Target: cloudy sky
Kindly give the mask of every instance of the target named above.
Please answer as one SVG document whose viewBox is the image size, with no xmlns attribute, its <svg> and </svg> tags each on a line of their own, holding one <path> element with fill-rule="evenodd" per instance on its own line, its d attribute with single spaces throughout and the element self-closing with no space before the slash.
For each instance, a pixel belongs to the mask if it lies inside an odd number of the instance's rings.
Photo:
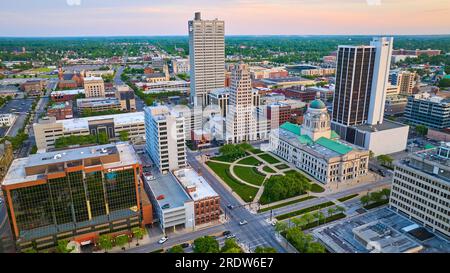
<svg viewBox="0 0 450 273">
<path fill-rule="evenodd" d="M 200 11 L 205 19 L 219 18 L 226 21 L 226 35 L 236 35 L 251 34 L 255 35 L 274 34 L 298 35 L 343 34 L 450 34 L 450 6 L 448 0 L 0 0 L 0 36 L 70 36 L 167 35 L 187 35 L 187 21 L 193 17 L 195 11 Z"/>
</svg>

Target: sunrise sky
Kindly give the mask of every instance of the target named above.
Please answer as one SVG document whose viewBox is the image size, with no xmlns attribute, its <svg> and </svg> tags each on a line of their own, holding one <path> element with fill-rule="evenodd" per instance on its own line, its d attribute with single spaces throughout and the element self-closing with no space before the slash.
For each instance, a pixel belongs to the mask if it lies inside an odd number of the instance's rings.
<svg viewBox="0 0 450 273">
<path fill-rule="evenodd" d="M 218 18 L 226 21 L 226 35 L 308 35 L 343 34 L 450 34 L 450 5 L 448 0 L 0 0 L 0 36 L 76 36 L 163 35 L 187 35 L 187 21 L 193 17 L 195 11 L 200 11 L 204 19 Z"/>
</svg>

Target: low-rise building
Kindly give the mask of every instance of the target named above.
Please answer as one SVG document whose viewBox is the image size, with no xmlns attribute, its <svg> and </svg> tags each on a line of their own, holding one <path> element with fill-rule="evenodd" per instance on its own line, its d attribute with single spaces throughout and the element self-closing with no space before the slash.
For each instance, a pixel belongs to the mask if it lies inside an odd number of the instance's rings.
<svg viewBox="0 0 450 273">
<path fill-rule="evenodd" d="M 212 188 L 205 179 L 192 169 L 190 168 L 186 168 L 174 171 L 173 173 L 177 179 L 194 202 L 195 221 L 195 225 L 200 225 L 218 221 L 221 213 L 220 206 L 220 197 Z"/>
<path fill-rule="evenodd" d="M 83 115 L 85 115 L 88 113 L 96 112 L 111 111 L 120 111 L 121 109 L 121 104 L 118 99 L 114 98 L 93 97 L 91 98 L 77 99 L 76 103 L 77 105 L 78 112 Z"/>
<path fill-rule="evenodd" d="M 69 119 L 73 118 L 73 112 L 71 103 L 70 103 L 66 101 L 66 102 L 55 103 L 49 106 L 47 110 L 47 116 L 50 117 L 55 117 L 57 121 L 58 120 Z"/>
<path fill-rule="evenodd" d="M 11 142 L 7 141 L 3 142 L 5 143 L 0 143 L 0 183 L 6 174 L 11 163 L 13 159 L 13 148 Z"/>
<path fill-rule="evenodd" d="M 304 85 L 305 86 L 310 85 L 314 85 L 315 81 L 300 77 L 286 77 L 284 78 L 274 78 L 262 79 L 261 82 L 264 83 L 265 87 L 271 88 L 275 87 L 282 88 L 287 88 L 300 85 Z"/>
<path fill-rule="evenodd" d="M 408 100 L 406 96 L 398 95 L 388 95 L 386 96 L 385 107 L 385 115 L 398 115 L 404 113 Z"/>
<path fill-rule="evenodd" d="M 71 89 L 73 90 L 69 90 L 53 91 L 51 92 L 50 97 L 53 102 L 61 102 L 72 101 L 80 97 L 84 97 L 85 93 L 85 90 L 83 89 Z"/>
<path fill-rule="evenodd" d="M 87 77 L 98 77 L 109 76 L 113 76 L 115 72 L 114 70 L 110 69 L 108 70 L 90 70 L 84 71 L 84 76 Z"/>
<path fill-rule="evenodd" d="M 128 85 L 120 85 L 115 88 L 115 96 L 119 101 L 121 110 L 127 112 L 133 112 L 137 110 L 136 107 L 135 93 L 134 92 Z"/>
<path fill-rule="evenodd" d="M 0 127 L 9 127 L 13 125 L 17 118 L 17 115 L 13 114 L 0 114 Z"/>
<path fill-rule="evenodd" d="M 441 130 L 450 127 L 450 99 L 446 99 L 442 97 L 437 96 L 433 96 L 428 93 L 421 93 L 408 97 L 408 101 L 407 105 L 405 109 L 404 116 L 410 124 L 419 125 L 423 125 L 432 128 Z"/>
<path fill-rule="evenodd" d="M 39 152 L 41 152 L 55 148 L 55 140 L 61 137 L 76 136 L 96 135 L 100 133 L 106 133 L 109 139 L 118 139 L 122 131 L 127 132 L 129 140 L 134 143 L 141 143 L 145 141 L 144 112 L 135 112 L 133 113 L 128 113 L 111 115 L 99 116 L 61 120 L 57 120 L 53 117 L 42 119 L 40 119 L 38 123 L 34 123 L 33 127 L 35 135 L 36 145 Z"/>
<path fill-rule="evenodd" d="M 450 238 L 450 143 L 444 143 L 439 147 L 421 151 L 411 154 L 407 158 L 394 162 L 395 168 L 390 199 L 390 207 L 404 214 L 425 226 L 441 233 Z"/>
<path fill-rule="evenodd" d="M 169 81 L 170 79 L 170 78 L 167 74 L 163 73 L 151 73 L 149 74 L 144 74 L 145 80 L 150 83 L 154 83 L 161 82 Z"/>
<path fill-rule="evenodd" d="M 304 76 L 331 76 L 335 74 L 336 73 L 336 69 L 334 68 L 318 68 L 314 69 L 304 69 L 301 71 L 301 75 Z"/>
<path fill-rule="evenodd" d="M 298 168 L 307 173 L 323 184 L 333 182 L 337 183 L 354 180 L 364 176 L 368 173 L 369 151 L 360 149 L 355 146 L 340 140 L 338 135 L 330 129 L 330 118 L 325 105 L 321 100 L 315 100 L 310 105 L 304 117 L 304 122 L 302 126 L 290 123 L 285 123 L 277 129 L 271 131 L 269 136 L 270 144 L 270 151 L 289 162 L 293 164 Z"/>
<path fill-rule="evenodd" d="M 186 59 L 176 59 L 172 60 L 172 65 L 173 73 L 176 74 L 188 74 L 190 71 L 190 62 L 188 58 Z"/>
<path fill-rule="evenodd" d="M 189 94 L 189 90 L 190 86 L 189 82 L 183 81 L 159 81 L 157 82 L 139 82 L 135 84 L 138 87 L 143 90 L 144 90 L 144 93 L 151 94 L 151 93 L 172 92 L 181 92 L 185 94 Z"/>
<path fill-rule="evenodd" d="M 141 167 L 140 162 L 132 145 L 125 143 L 87 147 L 34 155 L 14 160 L 2 184 L 2 188 L 10 217 L 11 225 L 18 248 L 22 251 L 33 248 L 43 249 L 55 246 L 59 240 L 65 239 L 77 241 L 83 245 L 93 243 L 97 240 L 100 234 L 127 231 L 131 231 L 132 227 L 142 226 L 143 220 L 146 216 L 141 214 L 141 193 L 138 189 L 141 183 L 139 174 Z"/>
<path fill-rule="evenodd" d="M 45 89 L 47 85 L 47 81 L 45 80 L 30 80 L 23 83 L 20 86 L 21 90 L 27 93 L 27 95 L 32 96 L 40 96 Z"/>
</svg>

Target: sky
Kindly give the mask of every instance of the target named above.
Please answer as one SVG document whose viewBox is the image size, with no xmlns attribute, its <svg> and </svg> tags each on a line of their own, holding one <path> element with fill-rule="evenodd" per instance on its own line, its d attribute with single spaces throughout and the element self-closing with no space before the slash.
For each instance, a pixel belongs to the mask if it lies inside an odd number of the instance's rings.
<svg viewBox="0 0 450 273">
<path fill-rule="evenodd" d="M 363 35 L 450 34 L 450 7 L 449 0 L 0 0 L 0 36 L 115 36 L 138 35 L 148 36 L 171 35 L 187 35 L 187 21 L 193 18 L 196 11 L 201 12 L 203 20 L 217 18 L 225 21 L 226 35 Z"/>
</svg>

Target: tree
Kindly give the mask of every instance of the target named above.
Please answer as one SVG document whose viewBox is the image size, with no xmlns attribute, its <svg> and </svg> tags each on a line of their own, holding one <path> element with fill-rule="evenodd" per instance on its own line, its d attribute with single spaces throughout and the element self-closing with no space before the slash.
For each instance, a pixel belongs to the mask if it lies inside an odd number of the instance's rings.
<svg viewBox="0 0 450 273">
<path fill-rule="evenodd" d="M 368 205 L 369 204 L 371 200 L 369 195 L 365 195 L 361 197 L 360 200 L 362 204 L 364 207 Z"/>
<path fill-rule="evenodd" d="M 120 235 L 115 238 L 116 247 L 117 246 L 118 246 L 122 248 L 122 250 L 125 250 L 125 245 L 129 242 L 129 238 L 128 235 L 124 234 L 122 235 Z"/>
<path fill-rule="evenodd" d="M 146 229 L 140 227 L 136 227 L 132 229 L 133 237 L 136 238 L 137 244 L 136 242 L 136 246 L 139 246 L 139 240 L 143 239 L 143 238 L 146 233 Z"/>
<path fill-rule="evenodd" d="M 184 253 L 184 250 L 182 246 L 178 245 L 177 245 L 173 247 L 169 250 L 169 253 Z"/>
<path fill-rule="evenodd" d="M 378 162 L 382 165 L 391 166 L 393 161 L 393 158 L 387 155 L 379 155 L 377 158 Z"/>
<path fill-rule="evenodd" d="M 428 129 L 426 126 L 422 125 L 416 125 L 415 128 L 416 133 L 420 135 L 420 136 L 424 136 L 427 135 Z"/>
<path fill-rule="evenodd" d="M 305 222 L 309 225 L 314 219 L 315 218 L 311 215 L 313 214 L 307 213 L 304 214 L 300 217 L 303 218 Z"/>
<path fill-rule="evenodd" d="M 373 192 L 370 194 L 370 198 L 373 202 L 377 203 L 381 201 L 382 199 L 382 194 L 379 192 Z"/>
<path fill-rule="evenodd" d="M 336 211 L 333 207 L 330 207 L 330 209 L 329 207 L 327 211 L 328 217 L 331 217 Z"/>
<path fill-rule="evenodd" d="M 99 238 L 98 244 L 101 249 L 105 250 L 105 252 L 112 249 L 113 247 L 112 239 L 113 241 L 113 239 L 111 235 L 107 234 L 103 235 L 102 234 Z"/>
<path fill-rule="evenodd" d="M 219 244 L 215 238 L 211 236 L 205 236 L 194 240 L 194 252 L 197 253 L 219 253 Z"/>
<path fill-rule="evenodd" d="M 241 253 L 243 252 L 239 245 L 237 243 L 235 239 L 226 239 L 224 243 L 224 245 L 221 250 L 222 253 Z"/>
<path fill-rule="evenodd" d="M 369 150 L 369 158 L 372 159 L 375 155 L 373 151 Z"/>
<path fill-rule="evenodd" d="M 276 249 L 272 247 L 263 247 L 260 246 L 256 247 L 254 252 L 257 253 L 277 253 Z"/>
<path fill-rule="evenodd" d="M 336 206 L 336 211 L 339 213 L 344 213 L 346 211 L 345 207 L 340 206 Z"/>
<path fill-rule="evenodd" d="M 119 135 L 119 139 L 122 141 L 128 141 L 129 137 L 129 135 L 128 131 L 120 131 Z"/>
<path fill-rule="evenodd" d="M 67 240 L 59 240 L 57 243 L 56 249 L 56 253 L 71 253 L 75 248 L 73 245 L 69 250 L 68 245 L 69 241 Z"/>
<path fill-rule="evenodd" d="M 287 223 L 285 222 L 277 222 L 275 226 L 275 230 L 280 233 L 283 233 L 287 231 L 288 227 Z"/>
<path fill-rule="evenodd" d="M 98 144 L 102 145 L 103 144 L 108 144 L 109 142 L 109 140 L 107 134 L 104 132 L 100 132 L 97 136 Z"/>
<path fill-rule="evenodd" d="M 317 214 L 318 224 L 320 225 L 321 222 L 324 223 L 324 221 L 326 218 L 323 212 L 319 211 Z"/>
<path fill-rule="evenodd" d="M 383 197 L 384 196 L 385 199 L 389 199 L 391 191 L 389 189 L 385 188 L 381 190 L 380 193 Z"/>
<path fill-rule="evenodd" d="M 296 227 L 303 228 L 303 226 L 305 226 L 307 224 L 305 220 L 306 219 L 304 219 L 300 217 L 301 218 L 294 218 L 290 220 Z"/>
</svg>

